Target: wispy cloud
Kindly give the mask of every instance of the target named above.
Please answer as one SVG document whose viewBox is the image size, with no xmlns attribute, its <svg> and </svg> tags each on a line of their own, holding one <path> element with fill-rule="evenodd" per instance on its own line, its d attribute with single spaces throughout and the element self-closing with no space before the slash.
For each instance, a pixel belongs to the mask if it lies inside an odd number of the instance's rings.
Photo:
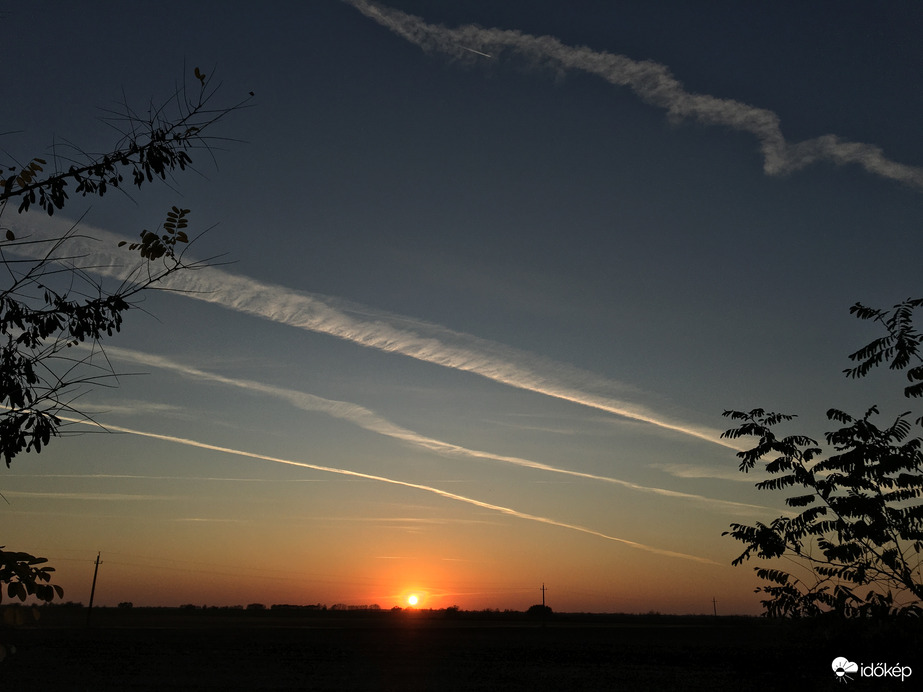
<svg viewBox="0 0 923 692">
<path fill-rule="evenodd" d="M 95 501 L 158 501 L 187 499 L 183 496 L 144 494 L 114 493 L 61 492 L 4 491 L 4 495 L 13 498 L 35 498 L 60 500 Z"/>
<path fill-rule="evenodd" d="M 107 403 L 95 398 L 94 403 L 94 411 L 102 415 L 107 413 L 116 412 L 120 415 L 150 415 L 180 417 L 188 414 L 188 408 L 179 405 L 146 401 L 138 399 L 119 399 L 117 403 Z"/>
<path fill-rule="evenodd" d="M 596 75 L 616 86 L 629 88 L 644 102 L 664 110 L 672 120 L 692 119 L 707 125 L 717 125 L 752 134 L 757 140 L 764 159 L 764 171 L 771 175 L 791 173 L 822 160 L 838 164 L 857 164 L 869 172 L 923 190 L 923 169 L 891 160 L 875 145 L 844 140 L 831 133 L 798 142 L 788 142 L 782 134 L 779 116 L 772 111 L 730 99 L 688 92 L 665 65 L 648 60 L 634 60 L 623 55 L 594 50 L 584 46 L 568 46 L 552 36 L 534 36 L 514 30 L 505 30 L 468 25 L 454 29 L 426 23 L 423 19 L 367 0 L 342 0 L 399 36 L 428 52 L 439 52 L 460 60 L 489 62 L 481 54 L 498 59 L 513 54 L 529 64 L 562 72 L 577 70 Z"/>
<path fill-rule="evenodd" d="M 363 345 L 472 373 L 525 390 L 541 393 L 732 448 L 715 430 L 672 421 L 641 406 L 589 391 L 593 388 L 610 390 L 624 388 L 619 383 L 522 351 L 438 326 L 321 296 L 297 292 L 212 268 L 174 276 L 165 287 L 183 291 L 191 297 L 300 328 L 335 336 Z M 230 378 L 181 364 L 159 356 L 109 346 L 109 357 L 127 359 L 144 365 L 172 370 L 184 375 L 228 385 L 279 398 L 304 410 L 315 411 L 348 421 L 367 430 L 445 455 L 505 463 L 541 471 L 614 484 L 632 490 L 695 502 L 710 508 L 749 513 L 761 507 L 635 483 L 603 475 L 566 469 L 523 458 L 470 449 L 416 433 L 391 422 L 365 407 L 349 402 L 332 400 L 250 380 Z M 76 252 L 92 251 L 99 262 L 96 270 L 105 275 L 121 276 L 126 258 L 115 249 L 120 237 L 100 229 L 84 228 L 86 235 L 98 239 L 91 244 L 82 238 L 75 240 Z M 45 219 L 37 229 L 20 222 L 16 230 L 44 234 L 60 220 Z M 118 425 L 105 427 L 118 431 Z"/>
<path fill-rule="evenodd" d="M 643 485 L 608 476 L 567 469 L 524 458 L 472 449 L 426 436 L 395 424 L 369 409 L 354 403 L 327 399 L 295 390 L 268 385 L 256 381 L 227 377 L 182 364 L 164 357 L 111 346 L 107 351 L 110 358 L 128 360 L 134 363 L 178 372 L 186 376 L 218 383 L 277 398 L 303 410 L 323 413 L 354 424 L 366 430 L 449 457 L 498 462 L 535 470 L 588 480 L 608 483 L 632 490 L 693 502 L 711 509 L 729 510 L 735 513 L 748 513 L 765 508 L 749 504 L 717 499 L 685 492 Z"/>
<path fill-rule="evenodd" d="M 329 335 L 364 346 L 457 370 L 472 373 L 506 385 L 593 408 L 668 430 L 726 446 L 716 430 L 672 420 L 641 405 L 611 396 L 607 392 L 627 389 L 624 385 L 552 360 L 433 324 L 383 312 L 324 296 L 298 292 L 217 270 L 178 277 L 170 286 L 191 291 L 191 297 L 298 328 Z"/>
<path fill-rule="evenodd" d="M 654 464 L 655 467 L 675 477 L 691 479 L 714 479 L 741 482 L 753 483 L 760 480 L 764 480 L 766 476 L 758 470 L 748 473 L 743 473 L 732 467 L 724 469 L 718 469 L 710 467 L 684 464 Z"/>
<path fill-rule="evenodd" d="M 114 425 L 106 425 L 104 429 L 222 453 L 297 467 L 418 490 L 434 494 L 440 497 L 520 519 L 557 527 L 590 535 L 650 553 L 702 563 L 716 565 L 720 564 L 710 559 L 694 555 L 662 549 L 614 536 L 583 526 L 560 521 L 552 518 L 521 512 L 512 508 L 485 502 L 430 486 L 351 470 L 302 462 L 200 442 L 192 439 L 160 434 Z M 70 422 L 95 427 L 104 427 L 98 423 L 77 419 L 66 419 Z"/>
<path fill-rule="evenodd" d="M 733 449 L 739 449 L 734 444 L 722 439 L 718 430 L 677 420 L 637 403 L 619 398 L 612 393 L 632 390 L 628 386 L 587 371 L 528 352 L 413 318 L 397 315 L 332 297 L 293 290 L 213 268 L 173 274 L 160 284 L 163 288 L 180 292 L 189 297 L 300 329 L 332 336 L 363 346 L 474 374 L 502 384 L 577 404 Z M 101 229 L 83 226 L 83 235 L 97 239 L 76 238 L 69 247 L 74 254 L 91 254 L 95 261 L 94 272 L 104 276 L 124 278 L 132 255 L 118 251 L 117 244 L 125 238 Z M 43 217 L 37 225 L 31 216 L 14 219 L 17 236 L 32 234 L 42 237 L 61 233 L 70 226 L 63 219 Z"/>
<path fill-rule="evenodd" d="M 120 480 L 143 480 L 196 482 L 194 481 L 211 482 L 250 483 L 272 483 L 276 484 L 305 483 L 315 483 L 324 481 L 317 479 L 291 479 L 281 480 L 261 478 L 245 478 L 198 476 L 176 476 L 102 473 L 82 474 L 21 474 L 9 471 L 7 478 L 39 478 L 45 480 L 53 478 L 58 479 L 65 478 L 69 479 Z"/>
<path fill-rule="evenodd" d="M 425 526 L 458 524 L 471 525 L 492 523 L 485 520 L 478 519 L 449 518 L 382 516 L 324 516 L 322 520 L 330 522 L 357 523 L 415 525 Z"/>
</svg>

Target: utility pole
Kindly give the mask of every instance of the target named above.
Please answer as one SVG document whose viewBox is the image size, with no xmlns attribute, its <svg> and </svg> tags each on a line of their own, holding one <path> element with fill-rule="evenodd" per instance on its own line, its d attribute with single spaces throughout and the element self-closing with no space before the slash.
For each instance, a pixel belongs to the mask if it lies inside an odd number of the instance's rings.
<svg viewBox="0 0 923 692">
<path fill-rule="evenodd" d="M 541 619 L 541 626 L 543 629 L 546 625 L 550 609 L 546 607 L 545 597 L 546 587 L 543 581 L 541 589 L 542 593 L 542 605 L 540 617 Z"/>
<path fill-rule="evenodd" d="M 713 606 L 714 616 L 717 617 L 716 600 L 713 596 Z"/>
<path fill-rule="evenodd" d="M 93 604 L 95 593 L 96 582 L 98 573 L 98 569 L 100 562 L 100 553 L 98 552 L 95 565 L 94 574 L 91 591 L 88 610 L 87 617 L 87 628 L 90 624 L 90 620 Z"/>
</svg>

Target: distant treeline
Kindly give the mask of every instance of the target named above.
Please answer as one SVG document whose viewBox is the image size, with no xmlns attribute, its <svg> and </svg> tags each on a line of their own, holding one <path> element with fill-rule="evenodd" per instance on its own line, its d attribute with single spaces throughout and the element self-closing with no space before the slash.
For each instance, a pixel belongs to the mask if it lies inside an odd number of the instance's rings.
<svg viewBox="0 0 923 692">
<path fill-rule="evenodd" d="M 363 605 L 332 604 L 273 604 L 269 606 L 259 603 L 244 605 L 198 605 L 189 603 L 178 606 L 135 606 L 130 602 L 121 602 L 117 607 L 94 606 L 94 612 L 117 614 L 129 610 L 138 615 L 147 613 L 165 616 L 186 614 L 197 619 L 213 615 L 220 618 L 237 616 L 258 618 L 291 617 L 363 617 L 386 618 L 397 615 L 404 617 L 486 620 L 522 620 L 551 618 L 562 623 L 570 621 L 606 624 L 687 624 L 727 622 L 744 619 L 754 619 L 754 616 L 675 615 L 656 612 L 630 613 L 553 612 L 550 607 L 537 605 L 526 610 L 502 609 L 463 610 L 458 605 L 439 609 L 394 607 L 386 610 L 377 604 Z M 39 606 L 4 605 L 3 608 L 37 608 L 43 611 L 73 611 L 86 610 L 82 602 L 46 603 Z"/>
</svg>

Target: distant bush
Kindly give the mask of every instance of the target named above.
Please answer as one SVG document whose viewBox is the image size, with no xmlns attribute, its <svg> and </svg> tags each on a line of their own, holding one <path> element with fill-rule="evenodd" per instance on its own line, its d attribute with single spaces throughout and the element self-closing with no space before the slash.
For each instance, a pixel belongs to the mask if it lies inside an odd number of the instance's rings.
<svg viewBox="0 0 923 692">
<path fill-rule="evenodd" d="M 65 608 L 76 609 L 84 607 L 82 602 L 67 601 L 62 603 L 55 603 L 51 602 L 42 604 L 41 608 L 51 608 L 55 609 L 60 608 Z"/>
<path fill-rule="evenodd" d="M 549 606 L 539 604 L 528 607 L 530 608 L 527 611 L 527 615 L 531 617 L 546 617 L 552 615 L 552 610 Z"/>
</svg>

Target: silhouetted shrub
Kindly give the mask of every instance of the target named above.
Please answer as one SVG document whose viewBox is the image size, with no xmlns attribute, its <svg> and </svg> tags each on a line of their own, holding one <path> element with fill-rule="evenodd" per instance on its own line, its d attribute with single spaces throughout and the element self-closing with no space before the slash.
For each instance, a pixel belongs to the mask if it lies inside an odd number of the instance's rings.
<svg viewBox="0 0 923 692">
<path fill-rule="evenodd" d="M 537 604 L 529 607 L 526 614 L 530 617 L 547 617 L 551 615 L 553 611 L 550 607 L 546 605 Z"/>
</svg>

